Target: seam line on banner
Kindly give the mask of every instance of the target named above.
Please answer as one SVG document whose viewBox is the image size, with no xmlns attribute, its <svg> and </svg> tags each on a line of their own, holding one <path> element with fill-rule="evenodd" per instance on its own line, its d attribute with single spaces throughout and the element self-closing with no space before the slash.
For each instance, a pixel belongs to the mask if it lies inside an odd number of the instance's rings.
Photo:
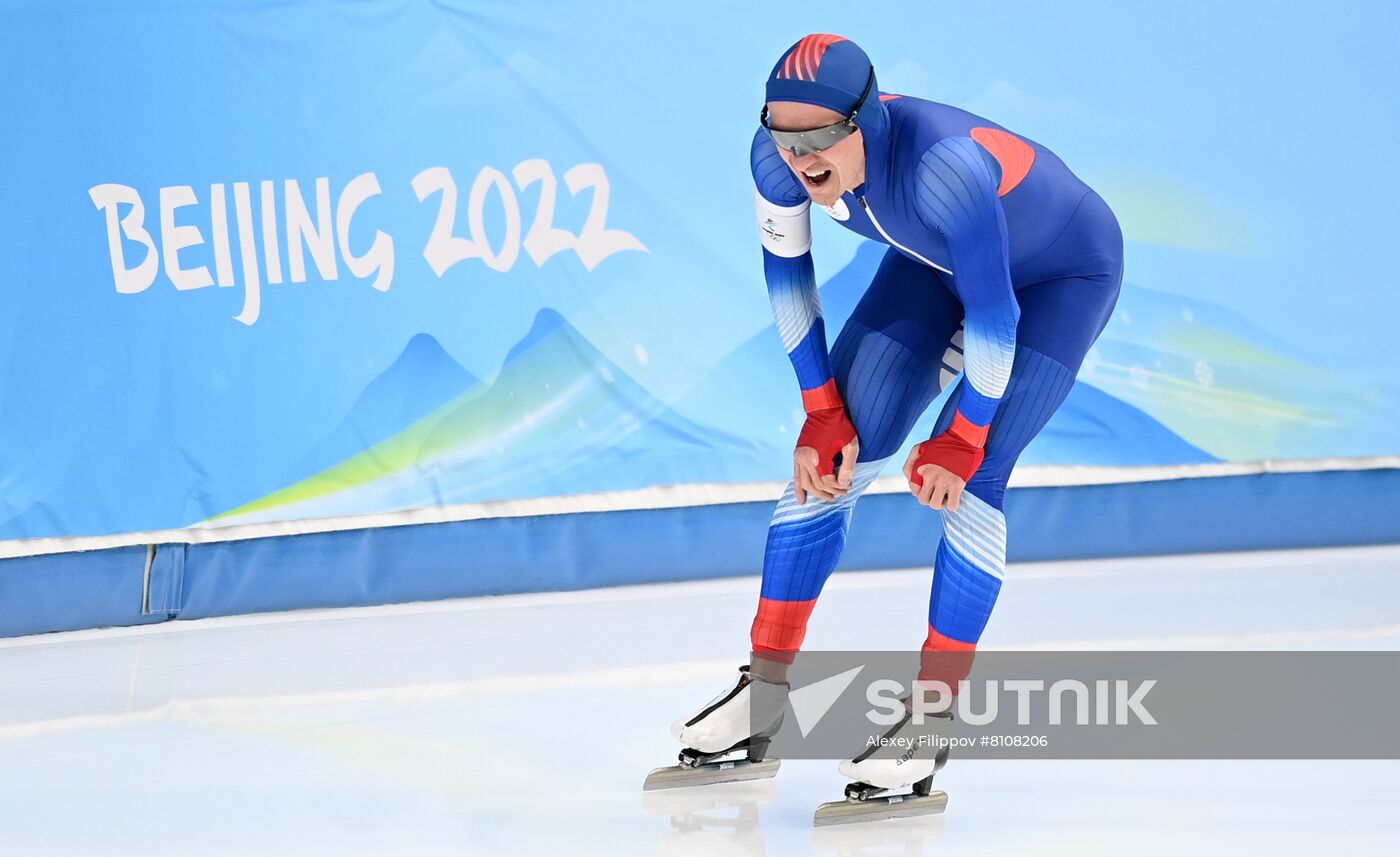
<svg viewBox="0 0 1400 857">
<path fill-rule="evenodd" d="M 143 586 L 141 608 L 142 615 L 150 615 L 150 598 L 152 573 L 156 551 L 156 545 L 152 543 L 147 545 L 143 578 Z"/>
</svg>

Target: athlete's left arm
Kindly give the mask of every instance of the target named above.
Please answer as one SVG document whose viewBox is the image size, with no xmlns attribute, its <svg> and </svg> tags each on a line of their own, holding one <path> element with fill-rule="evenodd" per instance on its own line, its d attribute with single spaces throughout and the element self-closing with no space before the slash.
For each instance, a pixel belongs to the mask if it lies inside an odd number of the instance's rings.
<svg viewBox="0 0 1400 857">
<path fill-rule="evenodd" d="M 1009 274 L 1007 228 L 998 193 L 999 169 L 976 142 L 966 136 L 942 139 L 923 154 L 916 170 L 915 208 L 924 225 L 941 233 L 950 248 L 954 287 L 964 305 L 964 376 L 957 411 L 949 429 L 921 446 L 920 462 L 937 464 L 968 482 L 982 462 L 987 435 L 992 419 L 1009 380 L 1016 347 L 1016 330 L 1020 312 Z"/>
</svg>

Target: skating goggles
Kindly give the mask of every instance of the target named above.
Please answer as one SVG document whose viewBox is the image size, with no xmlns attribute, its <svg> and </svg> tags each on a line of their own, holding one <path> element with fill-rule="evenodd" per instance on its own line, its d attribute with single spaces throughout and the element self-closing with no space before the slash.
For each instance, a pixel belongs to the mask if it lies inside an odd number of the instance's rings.
<svg viewBox="0 0 1400 857">
<path fill-rule="evenodd" d="M 854 120 L 870 93 L 875 79 L 873 65 L 866 86 L 851 113 L 839 122 L 816 128 L 798 131 L 785 131 L 772 128 L 769 124 L 767 104 L 761 109 L 760 121 L 778 147 L 789 151 L 795 156 L 819 153 L 835 145 L 858 130 Z"/>
</svg>

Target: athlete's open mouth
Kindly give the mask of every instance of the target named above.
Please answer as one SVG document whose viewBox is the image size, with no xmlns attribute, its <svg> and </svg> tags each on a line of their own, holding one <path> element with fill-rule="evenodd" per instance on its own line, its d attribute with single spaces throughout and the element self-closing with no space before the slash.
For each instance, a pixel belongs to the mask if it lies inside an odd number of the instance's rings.
<svg viewBox="0 0 1400 857">
<path fill-rule="evenodd" d="M 809 184 L 814 187 L 820 187 L 831 177 L 831 170 L 826 170 L 815 174 L 803 172 L 804 177 Z"/>
</svg>

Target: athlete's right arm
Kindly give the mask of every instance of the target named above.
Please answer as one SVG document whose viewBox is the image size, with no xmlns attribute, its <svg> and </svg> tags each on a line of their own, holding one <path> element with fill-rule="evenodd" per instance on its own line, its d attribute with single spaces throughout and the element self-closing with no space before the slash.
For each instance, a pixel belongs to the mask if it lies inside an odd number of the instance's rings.
<svg viewBox="0 0 1400 857">
<path fill-rule="evenodd" d="M 826 500 L 848 488 L 855 463 L 855 431 L 848 418 L 831 370 L 820 301 L 811 253 L 810 200 L 780 156 L 767 132 L 760 128 L 754 140 L 751 157 L 759 235 L 763 249 L 764 271 L 770 302 L 781 338 L 796 372 L 807 417 L 798 441 L 797 476 L 799 502 L 803 500 L 802 447 L 816 450 L 813 491 Z M 844 451 L 840 474 L 836 473 L 835 458 Z"/>
</svg>

